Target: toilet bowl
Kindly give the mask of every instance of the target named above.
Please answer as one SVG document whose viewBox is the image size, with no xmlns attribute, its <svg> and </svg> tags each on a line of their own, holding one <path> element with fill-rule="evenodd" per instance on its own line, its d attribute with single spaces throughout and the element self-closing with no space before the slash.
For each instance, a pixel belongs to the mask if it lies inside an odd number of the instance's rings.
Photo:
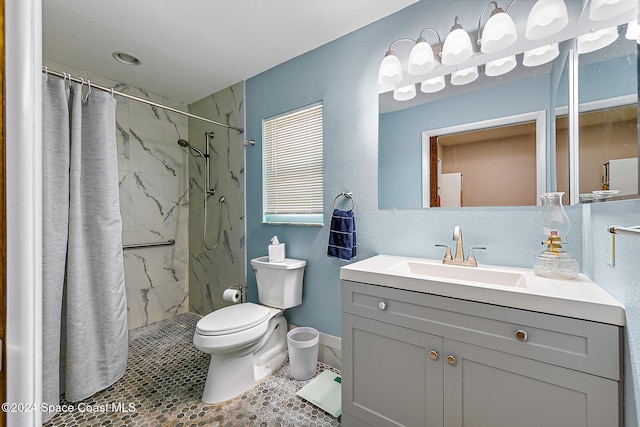
<svg viewBox="0 0 640 427">
<path fill-rule="evenodd" d="M 194 344 L 200 351 L 212 355 L 202 398 L 203 403 L 212 404 L 223 402 L 248 391 L 281 366 L 287 360 L 287 323 L 282 310 L 301 304 L 302 279 L 306 262 L 287 258 L 284 263 L 268 263 L 268 256 L 251 260 L 256 277 L 260 304 L 244 303 L 233 305 L 214 311 L 198 321 L 193 339 Z"/>
</svg>

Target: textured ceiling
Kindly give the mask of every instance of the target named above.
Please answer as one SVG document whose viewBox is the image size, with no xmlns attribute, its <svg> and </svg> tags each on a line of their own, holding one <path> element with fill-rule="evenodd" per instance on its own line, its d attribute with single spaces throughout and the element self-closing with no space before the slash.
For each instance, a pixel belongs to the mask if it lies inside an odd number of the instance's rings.
<svg viewBox="0 0 640 427">
<path fill-rule="evenodd" d="M 43 56 L 56 62 L 80 68 L 107 78 L 136 86 L 181 102 L 190 103 L 320 46 L 408 6 L 418 0 L 258 0 L 134 0 L 47 0 L 43 2 Z M 111 57 L 114 50 L 137 56 L 143 63 L 136 67 L 120 64 Z"/>
</svg>

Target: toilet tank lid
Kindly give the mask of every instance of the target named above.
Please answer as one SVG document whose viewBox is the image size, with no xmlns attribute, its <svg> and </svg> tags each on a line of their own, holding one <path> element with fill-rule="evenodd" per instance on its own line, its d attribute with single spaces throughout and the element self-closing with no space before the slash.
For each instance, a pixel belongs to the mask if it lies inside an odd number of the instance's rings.
<svg viewBox="0 0 640 427">
<path fill-rule="evenodd" d="M 251 259 L 251 263 L 253 267 L 262 267 L 276 269 L 294 269 L 304 267 L 307 261 L 295 259 L 289 258 L 285 258 L 284 262 L 275 263 L 269 262 L 267 255 L 262 257 Z"/>
<path fill-rule="evenodd" d="M 228 306 L 217 310 L 207 315 L 198 321 L 196 327 L 196 333 L 210 336 L 228 334 L 243 331 L 261 323 L 270 317 L 271 311 L 267 307 L 251 303 L 244 303 L 236 305 Z"/>
</svg>

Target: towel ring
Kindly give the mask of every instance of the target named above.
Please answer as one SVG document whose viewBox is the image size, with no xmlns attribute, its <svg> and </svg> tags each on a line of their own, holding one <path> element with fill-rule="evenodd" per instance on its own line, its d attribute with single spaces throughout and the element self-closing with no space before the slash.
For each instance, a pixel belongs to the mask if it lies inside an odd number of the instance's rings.
<svg viewBox="0 0 640 427">
<path fill-rule="evenodd" d="M 333 209 L 335 209 L 336 202 L 340 197 L 344 197 L 348 198 L 351 202 L 352 204 L 351 211 L 355 212 L 355 201 L 351 192 L 342 192 L 335 197 L 333 203 Z"/>
</svg>

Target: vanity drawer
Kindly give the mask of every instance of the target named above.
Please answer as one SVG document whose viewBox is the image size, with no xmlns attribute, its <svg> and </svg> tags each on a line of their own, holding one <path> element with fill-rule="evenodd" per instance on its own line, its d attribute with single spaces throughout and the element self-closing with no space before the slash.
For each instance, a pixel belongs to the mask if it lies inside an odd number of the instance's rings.
<svg viewBox="0 0 640 427">
<path fill-rule="evenodd" d="M 617 326 L 470 301 L 342 280 L 342 311 L 348 313 L 492 349 L 620 381 L 620 330 Z"/>
</svg>

